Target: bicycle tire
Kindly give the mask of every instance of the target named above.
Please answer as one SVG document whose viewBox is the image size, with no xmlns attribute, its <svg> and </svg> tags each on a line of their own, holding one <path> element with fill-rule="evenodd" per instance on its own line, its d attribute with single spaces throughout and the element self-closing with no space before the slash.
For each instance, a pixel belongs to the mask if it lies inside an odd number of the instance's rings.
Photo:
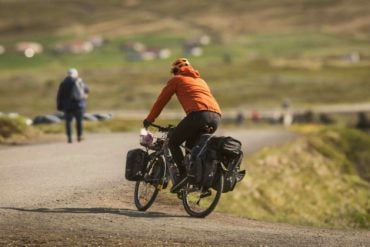
<svg viewBox="0 0 370 247">
<path fill-rule="evenodd" d="M 198 189 L 194 188 L 194 186 L 188 183 L 182 192 L 182 200 L 185 211 L 192 217 L 203 218 L 210 214 L 214 210 L 218 203 L 221 196 L 223 190 L 224 180 L 224 174 L 222 172 L 215 174 L 215 181 L 218 181 L 208 190 L 217 194 L 212 198 L 201 198 L 202 192 Z M 210 201 L 205 204 L 200 205 L 200 201 L 204 199 Z M 194 200 L 199 200 L 195 204 L 198 204 L 194 206 Z M 195 195 L 192 195 L 194 191 Z M 199 193 L 199 199 L 198 196 Z"/>
<path fill-rule="evenodd" d="M 144 176 L 145 179 L 141 181 L 137 181 L 135 185 L 134 200 L 136 208 L 140 211 L 145 211 L 151 207 L 155 200 L 157 196 L 162 182 L 161 180 L 163 176 L 162 175 L 164 171 L 164 164 L 161 158 L 156 156 L 152 156 L 149 161 L 149 165 L 148 166 L 147 171 Z M 151 177 L 151 179 L 147 178 Z"/>
</svg>

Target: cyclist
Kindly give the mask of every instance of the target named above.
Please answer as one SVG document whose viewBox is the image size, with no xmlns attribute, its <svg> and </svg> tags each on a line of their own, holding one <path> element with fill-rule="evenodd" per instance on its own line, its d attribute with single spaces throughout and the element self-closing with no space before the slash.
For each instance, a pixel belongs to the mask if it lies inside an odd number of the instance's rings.
<svg viewBox="0 0 370 247">
<path fill-rule="evenodd" d="M 186 117 L 182 119 L 171 134 L 169 142 L 169 147 L 171 151 L 173 158 L 179 169 L 179 177 L 176 179 L 171 191 L 175 191 L 182 187 L 186 181 L 186 169 L 182 164 L 184 157 L 180 145 L 184 142 L 186 142 L 185 146 L 190 149 L 195 145 L 197 140 L 207 126 L 212 133 L 216 131 L 221 117 L 221 110 L 216 100 L 213 96 L 206 82 L 200 77 L 200 73 L 192 67 L 187 58 L 179 58 L 172 64 L 171 71 L 173 75 L 162 90 L 146 119 L 143 122 L 144 127 L 147 128 L 154 122 L 174 94 L 176 95 L 186 114 Z"/>
</svg>

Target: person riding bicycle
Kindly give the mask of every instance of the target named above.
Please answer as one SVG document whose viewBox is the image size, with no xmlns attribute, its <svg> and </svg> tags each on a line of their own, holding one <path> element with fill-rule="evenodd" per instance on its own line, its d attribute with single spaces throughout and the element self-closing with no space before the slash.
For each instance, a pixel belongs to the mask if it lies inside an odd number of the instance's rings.
<svg viewBox="0 0 370 247">
<path fill-rule="evenodd" d="M 172 64 L 171 71 L 173 76 L 162 90 L 146 119 L 143 122 L 144 127 L 147 128 L 154 122 L 175 93 L 187 116 L 180 121 L 171 134 L 169 142 L 169 147 L 174 160 L 179 169 L 179 177 L 170 191 L 175 191 L 180 188 L 186 181 L 186 169 L 183 164 L 184 155 L 180 147 L 183 142 L 186 142 L 185 146 L 190 149 L 195 145 L 197 140 L 207 127 L 211 133 L 216 131 L 221 118 L 221 111 L 219 105 L 210 90 L 206 82 L 200 77 L 200 73 L 192 67 L 187 58 L 179 58 Z"/>
</svg>

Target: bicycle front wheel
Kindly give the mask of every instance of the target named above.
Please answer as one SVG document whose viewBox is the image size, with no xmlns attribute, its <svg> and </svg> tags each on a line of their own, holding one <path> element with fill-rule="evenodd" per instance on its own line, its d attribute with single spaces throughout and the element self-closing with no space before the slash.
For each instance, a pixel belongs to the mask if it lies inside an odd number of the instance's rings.
<svg viewBox="0 0 370 247">
<path fill-rule="evenodd" d="M 182 192 L 182 196 L 183 204 L 185 210 L 190 216 L 195 217 L 201 218 L 205 217 L 211 213 L 215 208 L 218 203 L 221 196 L 223 190 L 224 178 L 224 173 L 218 173 L 215 177 L 215 181 L 218 181 L 212 187 L 206 190 L 200 188 L 196 186 L 192 185 L 188 183 Z"/>
<path fill-rule="evenodd" d="M 155 200 L 158 193 L 158 188 L 144 181 L 137 181 L 135 187 L 135 193 L 134 195 L 135 205 L 139 211 L 145 211 L 152 205 Z"/>
<path fill-rule="evenodd" d="M 153 157 L 149 162 L 148 168 L 143 181 L 137 181 L 135 185 L 134 198 L 135 205 L 139 211 L 146 211 L 154 202 L 158 194 L 161 184 L 162 186 L 164 170 L 164 165 L 163 160 L 159 157 Z"/>
</svg>

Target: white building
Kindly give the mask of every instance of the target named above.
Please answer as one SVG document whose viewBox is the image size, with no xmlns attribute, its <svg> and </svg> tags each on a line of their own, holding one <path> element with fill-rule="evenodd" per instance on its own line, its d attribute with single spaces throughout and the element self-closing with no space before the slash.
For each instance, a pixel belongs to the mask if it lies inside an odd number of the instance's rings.
<svg viewBox="0 0 370 247">
<path fill-rule="evenodd" d="M 4 54 L 5 52 L 5 47 L 1 45 L 0 46 L 0 55 Z"/>
<path fill-rule="evenodd" d="M 29 58 L 33 57 L 35 55 L 43 52 L 43 47 L 41 44 L 34 42 L 20 42 L 15 45 L 15 50 L 24 54 L 24 56 L 25 56 Z"/>
</svg>

